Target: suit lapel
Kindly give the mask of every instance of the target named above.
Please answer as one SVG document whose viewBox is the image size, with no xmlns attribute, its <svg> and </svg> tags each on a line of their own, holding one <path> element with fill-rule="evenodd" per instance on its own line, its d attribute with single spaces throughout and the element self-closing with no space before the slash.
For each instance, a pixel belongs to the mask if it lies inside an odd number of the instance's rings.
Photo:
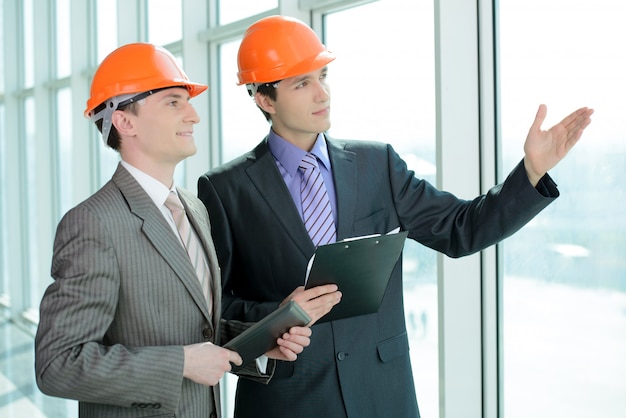
<svg viewBox="0 0 626 418">
<path fill-rule="evenodd" d="M 307 258 L 313 253 L 315 248 L 302 221 L 291 196 L 277 167 L 266 140 L 254 150 L 253 156 L 254 163 L 249 166 L 246 171 L 249 178 L 252 183 L 256 188 L 261 197 L 275 214 L 284 231 L 292 240 L 295 245 L 299 248 L 303 255 Z"/>
<path fill-rule="evenodd" d="M 210 287 L 213 300 L 213 307 L 220 306 L 221 302 L 221 293 L 220 274 L 219 264 L 213 240 L 212 241 L 210 230 L 211 230 L 208 215 L 204 206 L 189 192 L 183 189 L 177 189 L 182 201 L 191 224 L 195 230 L 203 245 L 209 266 L 211 275 L 211 280 Z M 219 316 L 213 315 L 216 320 Z"/>
<path fill-rule="evenodd" d="M 247 168 L 247 173 L 251 181 L 267 204 L 276 215 L 285 232 L 306 257 L 313 253 L 315 248 L 308 236 L 306 229 L 278 170 L 266 140 L 255 149 L 251 158 L 255 162 Z M 356 202 L 357 174 L 355 153 L 347 150 L 338 142 L 327 137 L 327 145 L 331 163 L 337 199 L 337 240 L 343 239 L 353 235 L 353 225 Z"/>
<path fill-rule="evenodd" d="M 142 230 L 144 234 L 164 260 L 168 263 L 187 289 L 198 306 L 206 317 L 210 318 L 202 290 L 196 277 L 196 273 L 188 259 L 188 255 L 180 243 L 160 211 L 141 186 L 120 163 L 112 178 L 113 182 L 117 185 L 124 196 L 132 213 L 143 221 Z"/>
<path fill-rule="evenodd" d="M 337 199 L 337 240 L 344 239 L 353 236 L 353 231 L 354 215 L 356 207 L 357 174 L 355 153 L 344 149 L 339 143 L 326 137 L 328 150 L 332 168 L 334 183 Z"/>
</svg>

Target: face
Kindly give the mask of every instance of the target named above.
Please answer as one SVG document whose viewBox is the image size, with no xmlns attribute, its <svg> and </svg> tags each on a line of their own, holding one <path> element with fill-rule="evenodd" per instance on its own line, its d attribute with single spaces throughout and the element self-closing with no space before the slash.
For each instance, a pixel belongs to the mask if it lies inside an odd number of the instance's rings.
<svg viewBox="0 0 626 418">
<path fill-rule="evenodd" d="M 126 134 L 131 137 L 122 139 L 122 151 L 132 152 L 135 157 L 140 157 L 150 164 L 176 164 L 185 158 L 196 153 L 196 148 L 193 135 L 194 125 L 199 122 L 199 116 L 191 104 L 188 91 L 180 86 L 159 91 L 145 98 L 145 102 L 139 102 L 136 107 L 136 116 L 129 111 L 123 112 L 129 122 L 130 129 Z"/>
<path fill-rule="evenodd" d="M 318 134 L 330 128 L 330 94 L 327 82 L 327 66 L 321 69 L 303 75 L 281 80 L 276 89 L 276 100 L 274 101 L 265 96 L 262 98 L 264 106 L 262 106 L 271 116 L 273 130 L 281 136 L 291 142 L 304 148 L 310 148 Z"/>
</svg>

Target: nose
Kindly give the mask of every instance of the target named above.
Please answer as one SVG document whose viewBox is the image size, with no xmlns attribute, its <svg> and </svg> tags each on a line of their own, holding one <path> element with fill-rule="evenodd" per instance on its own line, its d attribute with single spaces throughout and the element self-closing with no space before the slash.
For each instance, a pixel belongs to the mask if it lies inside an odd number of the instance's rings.
<svg viewBox="0 0 626 418">
<path fill-rule="evenodd" d="M 329 87 L 327 84 L 320 80 L 319 79 L 316 83 L 317 92 L 316 92 L 318 99 L 319 102 L 325 102 L 329 100 L 330 96 Z"/>
<path fill-rule="evenodd" d="M 187 114 L 185 119 L 189 122 L 195 124 L 199 123 L 200 122 L 200 118 L 196 110 L 192 104 L 188 102 L 187 105 Z"/>
</svg>

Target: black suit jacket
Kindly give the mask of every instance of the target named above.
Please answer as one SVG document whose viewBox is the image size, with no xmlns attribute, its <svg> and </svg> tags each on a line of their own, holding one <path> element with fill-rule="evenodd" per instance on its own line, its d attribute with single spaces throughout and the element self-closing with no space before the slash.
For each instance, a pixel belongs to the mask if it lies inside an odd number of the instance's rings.
<svg viewBox="0 0 626 418">
<path fill-rule="evenodd" d="M 474 253 L 514 233 L 559 195 L 556 186 L 546 175 L 536 190 L 530 183 L 521 162 L 502 185 L 471 201 L 461 200 L 415 177 L 390 145 L 374 142 L 335 140 L 327 139 L 337 198 L 337 239 L 376 233 L 386 233 L 396 228 L 409 231 L 409 237 L 452 258 Z M 409 356 L 409 347 L 404 317 L 401 258 L 395 266 L 379 311 L 374 314 L 314 325 L 311 343 L 294 363 L 281 363 L 268 386 L 239 379 L 236 399 L 236 417 L 272 417 L 419 417 Z M 303 285 L 307 263 L 315 249 L 269 150 L 267 138 L 251 152 L 202 176 L 198 183 L 199 196 L 208 208 L 223 279 L 223 314 L 225 318 L 251 321 L 258 320 L 276 308 L 280 302 L 298 286 Z"/>
</svg>

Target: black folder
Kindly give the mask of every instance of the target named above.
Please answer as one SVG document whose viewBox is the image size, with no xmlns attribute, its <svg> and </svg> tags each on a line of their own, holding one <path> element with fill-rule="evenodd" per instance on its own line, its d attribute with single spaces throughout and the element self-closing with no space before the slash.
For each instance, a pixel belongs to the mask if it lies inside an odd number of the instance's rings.
<svg viewBox="0 0 626 418">
<path fill-rule="evenodd" d="M 311 319 L 308 315 L 295 301 L 291 300 L 286 304 L 280 307 L 224 345 L 225 348 L 235 351 L 242 357 L 243 365 L 238 367 L 233 365 L 233 371 L 237 370 L 259 357 L 277 345 L 276 342 L 277 338 L 294 326 L 303 326 L 309 323 Z"/>
<path fill-rule="evenodd" d="M 316 322 L 319 323 L 373 313 L 377 312 L 381 302 L 392 271 L 402 251 L 408 232 L 394 232 L 384 235 L 375 235 L 349 239 L 318 247 L 311 260 L 306 285 L 307 289 L 315 286 L 332 283 L 337 284 L 342 294 L 341 302 L 333 307 L 331 311 Z"/>
</svg>

